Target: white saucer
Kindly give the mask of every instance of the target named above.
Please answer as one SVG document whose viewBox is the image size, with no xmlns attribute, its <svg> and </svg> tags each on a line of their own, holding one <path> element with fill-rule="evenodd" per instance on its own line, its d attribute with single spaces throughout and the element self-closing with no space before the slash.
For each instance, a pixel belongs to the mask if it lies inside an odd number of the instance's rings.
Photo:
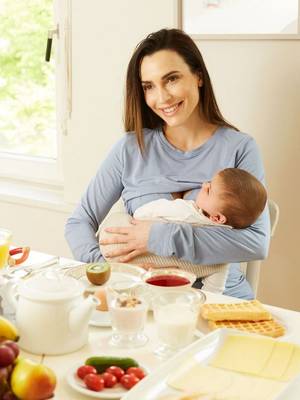
<svg viewBox="0 0 300 400">
<path fill-rule="evenodd" d="M 113 270 L 112 271 L 109 279 L 105 284 L 101 285 L 94 285 L 90 282 L 86 276 L 84 276 L 79 279 L 84 285 L 88 291 L 93 292 L 94 292 L 99 289 L 107 286 L 115 282 L 122 281 L 130 283 L 137 283 L 137 284 L 142 282 L 140 278 L 125 271 L 126 272 L 121 272 Z"/>
<path fill-rule="evenodd" d="M 110 327 L 111 325 L 111 320 L 109 311 L 97 311 L 97 310 L 93 312 L 89 322 L 90 325 L 98 327 Z"/>
<path fill-rule="evenodd" d="M 97 392 L 88 389 L 80 378 L 78 378 L 76 373 L 77 369 L 81 364 L 77 364 L 67 373 L 66 378 L 69 385 L 76 391 L 86 396 L 89 396 L 94 398 L 103 399 L 119 399 L 123 396 L 128 392 L 121 384 L 117 383 L 115 387 L 111 388 L 106 388 L 101 391 Z"/>
</svg>

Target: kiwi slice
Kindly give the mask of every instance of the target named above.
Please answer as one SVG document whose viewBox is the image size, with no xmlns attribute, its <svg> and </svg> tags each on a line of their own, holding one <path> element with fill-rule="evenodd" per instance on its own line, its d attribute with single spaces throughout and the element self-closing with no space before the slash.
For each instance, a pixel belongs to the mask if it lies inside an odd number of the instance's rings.
<svg viewBox="0 0 300 400">
<path fill-rule="evenodd" d="M 111 271 L 111 269 L 110 265 L 106 262 L 102 263 L 94 263 L 86 264 L 86 274 L 88 279 L 92 284 L 97 285 L 102 285 L 109 279 Z"/>
</svg>

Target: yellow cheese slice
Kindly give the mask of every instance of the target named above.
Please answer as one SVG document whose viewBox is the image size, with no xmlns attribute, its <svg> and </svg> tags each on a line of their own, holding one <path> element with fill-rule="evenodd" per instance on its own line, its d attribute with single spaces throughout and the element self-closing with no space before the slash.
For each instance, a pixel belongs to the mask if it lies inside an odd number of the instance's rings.
<svg viewBox="0 0 300 400">
<path fill-rule="evenodd" d="M 258 375 L 271 355 L 275 344 L 275 340 L 267 338 L 237 335 L 228 335 L 225 340 L 220 350 L 210 364 L 215 367 L 251 374 Z"/>
<path fill-rule="evenodd" d="M 300 373 L 300 346 L 294 345 L 294 350 L 292 355 L 288 366 L 286 370 L 282 376 L 282 380 L 289 380 L 293 378 L 298 374 Z"/>
<path fill-rule="evenodd" d="M 202 365 L 194 358 L 187 359 L 176 371 L 170 373 L 166 383 L 171 387 L 181 391 L 186 395 L 190 393 L 199 393 L 215 400 L 270 400 L 275 398 L 283 389 L 286 385 L 286 381 L 291 379 L 300 372 L 300 347 L 291 343 L 281 342 L 268 338 L 246 335 L 228 335 L 215 357 L 209 366 Z"/>
<path fill-rule="evenodd" d="M 258 374 L 262 377 L 279 380 L 281 380 L 289 365 L 292 358 L 293 352 L 294 354 L 295 345 L 291 343 L 281 342 L 276 342 L 274 346 L 273 351 L 269 359 L 266 364 L 262 367 L 261 372 Z"/>
<path fill-rule="evenodd" d="M 176 372 L 171 374 L 167 380 L 167 384 L 173 388 L 185 392 L 179 399 L 189 399 L 188 393 L 196 392 L 202 394 L 204 398 L 208 397 L 209 399 L 220 400 L 271 400 L 283 389 L 286 384 L 268 379 L 259 378 L 254 376 L 240 374 L 235 372 L 197 364 L 194 359 L 191 363 L 185 365 L 183 369 L 179 368 Z M 190 367 L 189 371 L 186 367 L 189 365 Z M 200 400 L 203 397 L 199 396 Z"/>
<path fill-rule="evenodd" d="M 212 393 L 221 392 L 231 385 L 231 376 L 224 371 L 207 366 L 200 365 L 195 361 L 189 370 L 185 368 L 178 370 L 173 374 L 171 374 L 167 380 L 167 384 L 173 388 L 179 390 L 187 391 L 198 392 L 205 394 Z"/>
<path fill-rule="evenodd" d="M 279 394 L 281 390 L 285 387 L 285 383 L 273 381 L 272 380 L 260 378 L 248 375 L 244 375 L 229 371 L 225 371 L 223 372 L 231 374 L 231 378 L 232 382 L 231 386 L 220 393 L 220 392 L 214 395 L 214 399 L 219 400 L 231 400 L 235 399 L 244 400 L 269 400 L 274 399 L 275 395 Z"/>
</svg>

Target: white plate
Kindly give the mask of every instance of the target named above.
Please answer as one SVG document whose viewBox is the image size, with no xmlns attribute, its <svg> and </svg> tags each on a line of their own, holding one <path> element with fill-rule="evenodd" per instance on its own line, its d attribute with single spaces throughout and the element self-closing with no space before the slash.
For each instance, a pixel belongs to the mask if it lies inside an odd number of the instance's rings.
<svg viewBox="0 0 300 400">
<path fill-rule="evenodd" d="M 170 375 L 174 373 L 174 366 L 180 366 L 185 362 L 192 358 L 196 358 L 201 364 L 206 365 L 216 353 L 227 335 L 232 334 L 247 335 L 245 336 L 254 335 L 231 329 L 219 329 L 214 331 L 193 343 L 162 364 L 153 372 L 146 377 L 141 382 L 122 397 L 122 400 L 135 400 L 139 399 L 148 400 L 159 400 L 161 397 L 174 395 L 182 393 L 168 386 L 167 381 Z M 299 384 L 300 375 L 297 378 L 288 384 L 286 386 L 285 390 L 273 400 L 299 400 L 299 393 L 297 389 L 300 385 Z M 288 392 L 291 397 L 285 397 L 284 393 Z"/>
<path fill-rule="evenodd" d="M 77 364 L 71 369 L 70 369 L 66 376 L 66 379 L 69 385 L 76 391 L 88 396 L 93 397 L 99 399 L 119 399 L 129 391 L 123 387 L 119 382 L 112 388 L 106 388 L 101 391 L 97 392 L 87 389 L 84 383 L 81 379 L 77 377 L 76 370 L 83 364 Z M 146 372 L 148 370 L 141 366 Z"/>
<path fill-rule="evenodd" d="M 80 280 L 85 286 L 87 290 L 93 292 L 101 287 L 104 287 L 114 282 L 119 281 L 127 281 L 130 283 L 142 283 L 141 277 L 145 272 L 145 270 L 137 266 L 129 264 L 117 263 L 111 262 L 111 275 L 108 281 L 104 285 L 98 286 L 91 284 L 88 280 L 85 274 L 85 265 L 79 266 L 67 271 L 66 274 Z M 94 311 L 89 322 L 91 325 L 99 327 L 107 327 L 111 326 L 110 315 L 109 311 Z"/>
<path fill-rule="evenodd" d="M 94 311 L 90 319 L 89 323 L 91 326 L 102 327 L 109 327 L 111 326 L 111 322 L 110 313 L 107 311 Z"/>
<path fill-rule="evenodd" d="M 97 290 L 101 287 L 102 288 L 115 282 L 122 281 L 130 283 L 140 283 L 142 282 L 140 278 L 125 271 L 126 272 L 121 272 L 113 270 L 112 271 L 109 280 L 104 284 L 100 286 L 98 285 L 94 285 L 88 280 L 86 276 L 81 277 L 79 280 L 83 283 L 87 290 L 91 292 L 95 292 Z"/>
<path fill-rule="evenodd" d="M 112 273 L 121 273 L 123 277 L 129 275 L 133 276 L 140 279 L 146 271 L 142 268 L 138 267 L 139 266 L 129 264 L 121 263 L 110 262 Z M 77 279 L 82 279 L 86 284 L 90 290 L 94 290 L 100 287 L 100 286 L 93 285 L 87 280 L 85 272 L 86 264 L 84 264 L 68 269 L 65 273 L 65 275 L 71 276 Z"/>
<path fill-rule="evenodd" d="M 128 391 L 118 383 L 115 387 L 103 389 L 102 391 L 97 392 L 87 389 L 84 383 L 81 379 L 77 377 L 76 373 L 77 369 L 81 364 L 78 364 L 72 368 L 68 373 L 66 377 L 68 384 L 76 391 L 88 396 L 100 399 L 119 399 Z"/>
</svg>

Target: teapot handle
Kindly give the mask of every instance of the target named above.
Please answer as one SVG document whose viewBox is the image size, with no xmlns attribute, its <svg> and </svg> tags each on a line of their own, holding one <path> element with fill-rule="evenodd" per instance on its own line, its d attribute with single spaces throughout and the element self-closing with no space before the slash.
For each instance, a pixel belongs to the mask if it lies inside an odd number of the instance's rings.
<svg viewBox="0 0 300 400">
<path fill-rule="evenodd" d="M 30 247 L 26 246 L 27 247 L 18 247 L 10 250 L 9 253 L 8 263 L 10 267 L 12 267 L 16 265 L 18 265 L 27 260 L 28 257 L 30 252 Z M 11 257 L 13 256 L 21 253 L 21 256 L 17 258 Z"/>
</svg>

